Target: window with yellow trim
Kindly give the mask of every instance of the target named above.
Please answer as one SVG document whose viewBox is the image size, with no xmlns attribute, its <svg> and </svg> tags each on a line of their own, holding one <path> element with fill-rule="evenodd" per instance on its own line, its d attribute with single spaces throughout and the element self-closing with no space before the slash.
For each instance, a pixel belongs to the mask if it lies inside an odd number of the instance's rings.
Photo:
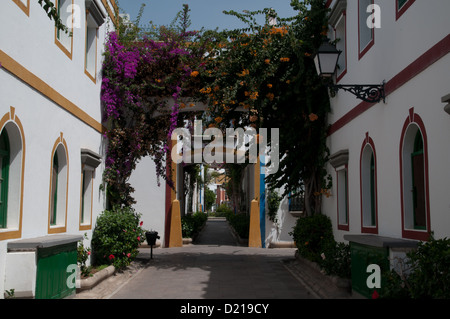
<svg viewBox="0 0 450 319">
<path fill-rule="evenodd" d="M 86 14 L 86 37 L 85 60 L 85 70 L 94 82 L 96 81 L 97 65 L 97 40 L 98 28 L 96 23 L 91 13 L 88 11 Z"/>
<path fill-rule="evenodd" d="M 52 155 L 52 161 L 50 185 L 49 217 L 49 226 L 50 232 L 54 232 L 54 230 L 59 229 L 56 233 L 61 231 L 61 228 L 65 228 L 66 221 L 67 199 L 67 189 L 68 173 L 67 158 L 65 146 L 60 142 Z"/>
<path fill-rule="evenodd" d="M 73 36 L 72 37 L 73 25 L 73 18 L 74 14 L 73 10 L 74 8 L 73 4 L 73 0 L 56 0 L 56 6 L 58 14 L 63 24 L 69 29 L 68 32 L 55 28 L 56 32 L 56 37 L 55 41 L 58 46 L 69 58 L 72 58 Z"/>
<path fill-rule="evenodd" d="M 17 125 L 13 110 L 13 114 L 9 113 L 4 116 L 0 121 L 0 214 L 0 240 L 20 237 L 21 223 L 23 179 L 24 149 L 23 131 L 19 120 Z"/>
</svg>

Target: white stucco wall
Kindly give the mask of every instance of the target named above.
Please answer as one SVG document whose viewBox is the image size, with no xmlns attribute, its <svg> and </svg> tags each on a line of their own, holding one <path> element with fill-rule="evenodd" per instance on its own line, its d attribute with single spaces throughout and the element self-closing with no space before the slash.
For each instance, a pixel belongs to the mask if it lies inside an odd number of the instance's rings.
<svg viewBox="0 0 450 319">
<path fill-rule="evenodd" d="M 145 157 L 140 160 L 132 174 L 129 181 L 131 185 L 135 190 L 132 196 L 133 196 L 137 203 L 133 206 L 136 212 L 142 215 L 141 219 L 143 222 L 143 228 L 147 230 L 152 230 L 157 231 L 160 238 L 161 243 L 164 243 L 165 217 L 165 200 L 166 184 L 165 180 L 161 178 L 160 181 L 161 184 L 158 188 L 154 161 L 149 157 Z"/>
<path fill-rule="evenodd" d="M 48 235 L 50 178 L 54 143 L 62 136 L 67 144 L 68 166 L 66 234 L 87 234 L 90 241 L 97 217 L 105 208 L 105 194 L 100 188 L 104 166 L 104 161 L 97 167 L 93 178 L 92 193 L 92 221 L 90 230 L 80 230 L 81 184 L 81 149 L 88 149 L 104 157 L 103 135 L 52 101 L 45 94 L 52 95 L 55 91 L 85 112 L 97 123 L 101 123 L 101 112 L 100 97 L 101 77 L 97 76 L 96 84 L 84 73 L 85 39 L 85 21 L 84 0 L 73 0 L 81 9 L 81 27 L 74 30 L 72 60 L 55 45 L 55 29 L 53 24 L 37 1 L 30 1 L 29 17 L 12 1 L 4 1 L 0 6 L 0 49 L 37 78 L 27 77 L 28 82 L 42 81 L 52 89 L 39 92 L 13 74 L 18 70 L 7 71 L 4 66 L 0 70 L 0 119 L 14 108 L 16 118 L 20 119 L 23 129 L 25 159 L 23 177 L 23 200 L 20 238 L 24 239 Z M 3 298 L 5 283 L 7 243 L 16 239 L 0 240 L 0 298 Z M 99 28 L 97 51 L 97 73 L 100 72 L 104 38 L 108 28 L 112 29 L 112 22 L 106 22 Z M 15 284 L 11 277 L 7 280 L 8 289 L 14 288 Z M 18 194 L 10 194 L 9 198 Z M 0 230 L 4 232 L 12 229 Z M 8 265 L 9 269 L 14 266 Z"/>
<path fill-rule="evenodd" d="M 446 182 L 450 177 L 448 166 L 450 155 L 450 116 L 444 112 L 441 97 L 450 93 L 448 84 L 450 68 L 450 56 L 447 54 L 393 92 L 387 97 L 386 104 L 380 103 L 372 107 L 332 134 L 328 139 L 331 154 L 347 149 L 349 150 L 348 172 L 349 198 L 349 231 L 337 230 L 337 206 L 336 171 L 328 164 L 328 169 L 333 178 L 332 197 L 323 199 L 323 212 L 332 218 L 335 237 L 342 242 L 345 234 L 361 234 L 360 159 L 362 145 L 367 131 L 375 143 L 377 166 L 378 228 L 380 236 L 402 237 L 401 209 L 400 168 L 399 152 L 402 129 L 411 108 L 422 118 L 427 133 L 428 147 L 429 196 L 431 228 L 437 238 L 450 235 L 450 199 Z M 415 2 L 396 22 L 394 2 L 387 4 L 381 3 L 382 29 L 375 29 L 375 44 L 362 59 L 358 61 L 357 30 L 357 17 L 355 3 L 347 1 L 347 29 L 348 71 L 339 84 L 369 83 L 375 84 L 384 80 L 388 81 L 448 35 L 450 23 L 445 13 L 450 9 L 450 1 L 439 0 L 434 2 Z M 339 92 L 337 97 L 331 99 L 332 109 L 330 116 L 331 125 L 361 102 L 348 92 Z"/>
</svg>

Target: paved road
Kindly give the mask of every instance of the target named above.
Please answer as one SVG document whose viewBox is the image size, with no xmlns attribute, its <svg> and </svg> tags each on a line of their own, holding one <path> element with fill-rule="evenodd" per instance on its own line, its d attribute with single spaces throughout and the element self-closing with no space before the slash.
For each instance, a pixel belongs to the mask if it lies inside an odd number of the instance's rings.
<svg viewBox="0 0 450 319">
<path fill-rule="evenodd" d="M 141 269 L 111 294 L 108 298 L 117 299 L 141 299 L 220 299 L 224 298 L 237 299 L 307 299 L 315 297 L 284 267 L 283 262 L 294 259 L 295 249 L 263 249 L 243 247 L 237 245 L 235 240 L 229 229 L 227 222 L 223 220 L 209 220 L 194 244 L 178 248 L 158 249 L 153 249 L 153 259 L 150 260 L 150 249 L 142 249 L 139 258 L 143 260 L 148 259 L 145 267 Z"/>
</svg>

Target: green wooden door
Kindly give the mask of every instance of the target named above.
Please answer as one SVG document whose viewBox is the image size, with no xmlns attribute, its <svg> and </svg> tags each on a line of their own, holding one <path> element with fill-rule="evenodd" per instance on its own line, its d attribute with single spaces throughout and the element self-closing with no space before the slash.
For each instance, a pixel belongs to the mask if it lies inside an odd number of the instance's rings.
<svg viewBox="0 0 450 319">
<path fill-rule="evenodd" d="M 66 297 L 75 293 L 77 288 L 73 285 L 68 285 L 69 276 L 73 276 L 73 271 L 70 271 L 70 265 L 77 265 L 77 243 L 72 243 L 70 244 L 62 245 L 38 250 L 37 272 L 36 285 L 36 290 L 35 299 L 60 299 Z"/>
<path fill-rule="evenodd" d="M 367 298 L 371 298 L 374 291 L 374 289 L 367 286 L 367 279 L 372 274 L 367 272 L 367 267 L 372 264 L 375 264 L 379 266 L 381 270 L 381 289 L 375 289 L 380 294 L 384 285 L 384 280 L 383 273 L 389 270 L 389 253 L 388 248 L 373 247 L 352 242 L 350 246 L 351 248 L 351 269 L 352 289 Z"/>
</svg>

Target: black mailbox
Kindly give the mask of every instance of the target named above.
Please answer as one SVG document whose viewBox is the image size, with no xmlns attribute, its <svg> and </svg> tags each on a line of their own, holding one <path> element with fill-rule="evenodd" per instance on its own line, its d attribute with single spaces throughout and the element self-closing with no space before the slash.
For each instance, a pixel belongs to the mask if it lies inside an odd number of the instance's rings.
<svg viewBox="0 0 450 319">
<path fill-rule="evenodd" d="M 151 259 L 152 257 L 152 253 L 153 247 L 156 243 L 156 240 L 161 238 L 158 236 L 158 232 L 154 231 L 150 231 L 145 233 L 147 242 L 151 247 Z"/>
</svg>

